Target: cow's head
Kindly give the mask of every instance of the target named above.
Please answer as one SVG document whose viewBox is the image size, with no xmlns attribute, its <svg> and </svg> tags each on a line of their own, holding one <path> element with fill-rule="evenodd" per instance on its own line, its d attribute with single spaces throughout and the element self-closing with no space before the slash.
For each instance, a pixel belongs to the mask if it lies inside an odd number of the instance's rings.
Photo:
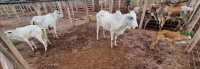
<svg viewBox="0 0 200 69">
<path fill-rule="evenodd" d="M 63 18 L 63 14 L 59 11 L 55 10 L 53 13 L 55 17 L 56 16 L 58 18 Z"/>
</svg>

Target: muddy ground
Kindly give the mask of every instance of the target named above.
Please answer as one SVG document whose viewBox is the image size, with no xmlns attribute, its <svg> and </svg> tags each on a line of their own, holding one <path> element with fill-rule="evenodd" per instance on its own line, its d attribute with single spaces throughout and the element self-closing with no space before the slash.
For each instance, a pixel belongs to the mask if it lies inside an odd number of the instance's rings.
<svg viewBox="0 0 200 69">
<path fill-rule="evenodd" d="M 43 45 L 36 40 L 36 46 L 38 46 L 38 49 L 34 51 L 31 51 L 31 49 L 28 45 L 28 44 L 24 42 L 19 42 L 22 43 L 16 46 L 16 47 L 28 63 L 32 69 L 189 69 L 188 56 L 189 55 L 183 52 L 186 46 L 186 45 L 182 44 L 180 45 L 176 45 L 174 49 L 171 53 L 170 51 L 169 42 L 165 40 L 161 41 L 159 41 L 156 45 L 154 50 L 149 50 L 149 46 L 151 42 L 154 38 L 156 34 L 156 31 L 146 30 L 136 29 L 138 30 L 126 30 L 124 34 L 119 36 L 117 40 L 117 42 L 118 46 L 113 48 L 110 47 L 110 36 L 108 30 L 106 33 L 106 38 L 102 38 L 102 30 L 100 30 L 99 36 L 100 40 L 96 40 L 96 26 L 95 22 L 90 22 L 86 24 L 74 27 L 70 27 L 70 25 L 69 21 L 66 16 L 65 18 L 58 21 L 57 28 L 59 39 L 53 38 L 53 36 L 50 30 L 48 36 L 53 45 L 49 45 L 46 53 L 44 49 Z M 16 21 L 15 21 L 11 19 L 3 20 L 6 22 L 11 24 L 7 25 L 6 25 L 1 28 L 4 30 L 13 29 L 17 27 L 21 27 L 27 25 L 28 25 L 30 20 L 33 15 L 28 17 L 26 16 L 22 17 L 23 21 L 16 24 L 11 22 L 15 22 L 19 21 L 15 18 Z M 82 16 L 83 13 L 82 13 L 76 15 L 79 16 L 77 17 Z"/>
</svg>

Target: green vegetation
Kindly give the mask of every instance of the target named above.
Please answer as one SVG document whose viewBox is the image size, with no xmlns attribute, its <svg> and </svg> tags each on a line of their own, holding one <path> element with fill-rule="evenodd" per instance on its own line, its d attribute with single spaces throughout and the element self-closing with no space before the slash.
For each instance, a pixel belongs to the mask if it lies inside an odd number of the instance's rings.
<svg viewBox="0 0 200 69">
<path fill-rule="evenodd" d="M 19 45 L 21 43 L 18 41 L 14 41 L 11 43 L 15 46 Z"/>
<path fill-rule="evenodd" d="M 192 30 L 189 34 L 189 32 L 185 32 L 185 31 L 180 33 L 183 35 L 189 36 L 190 35 L 192 39 L 195 34 L 194 30 L 193 32 Z"/>
</svg>

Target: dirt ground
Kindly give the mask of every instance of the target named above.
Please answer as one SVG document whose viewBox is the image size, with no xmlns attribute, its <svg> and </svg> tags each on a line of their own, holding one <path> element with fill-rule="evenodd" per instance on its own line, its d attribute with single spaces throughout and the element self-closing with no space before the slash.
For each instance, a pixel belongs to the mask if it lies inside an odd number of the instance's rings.
<svg viewBox="0 0 200 69">
<path fill-rule="evenodd" d="M 106 38 L 102 38 L 102 30 L 100 30 L 99 36 L 100 40 L 96 40 L 96 22 L 92 22 L 82 25 L 74 27 L 70 27 L 70 24 L 68 19 L 64 18 L 59 20 L 57 26 L 57 30 L 59 38 L 60 39 L 53 38 L 53 36 L 51 32 L 49 32 L 48 36 L 53 45 L 48 45 L 48 49 L 45 53 L 44 48 L 42 44 L 37 41 L 35 41 L 39 49 L 32 51 L 31 50 L 27 43 L 23 42 L 21 42 L 21 44 L 17 46 L 16 47 L 28 63 L 32 69 L 189 69 L 188 57 L 186 53 L 183 52 L 186 46 L 185 44 L 175 46 L 174 51 L 173 49 L 171 53 L 169 50 L 170 49 L 168 41 L 164 40 L 157 43 L 154 50 L 149 50 L 149 46 L 151 42 L 154 38 L 156 34 L 156 31 L 146 30 L 136 29 L 138 30 L 126 30 L 124 34 L 119 36 L 117 40 L 117 42 L 118 46 L 113 48 L 110 47 L 110 36 L 108 30 L 106 33 Z M 26 17 L 25 16 L 21 18 L 25 20 L 23 22 L 13 23 L 19 21 L 15 18 L 16 21 L 9 19 L 3 21 L 11 24 L 7 25 L 6 25 L 1 28 L 4 30 L 13 29 L 17 27 L 21 27 L 29 24 L 29 22 L 32 16 Z M 77 14 L 78 17 L 83 15 L 81 15 Z M 82 14 L 84 13 L 79 13 Z"/>
</svg>

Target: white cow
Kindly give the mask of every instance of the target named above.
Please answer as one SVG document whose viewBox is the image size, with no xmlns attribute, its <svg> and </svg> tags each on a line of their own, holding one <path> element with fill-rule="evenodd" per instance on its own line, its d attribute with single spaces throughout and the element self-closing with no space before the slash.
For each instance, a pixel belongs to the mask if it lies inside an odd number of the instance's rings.
<svg viewBox="0 0 200 69">
<path fill-rule="evenodd" d="M 28 25 L 28 26 L 17 28 L 13 30 L 9 30 L 4 32 L 8 38 L 12 39 L 16 39 L 20 41 L 24 41 L 28 43 L 32 50 L 33 52 L 34 50 L 33 46 L 34 46 L 36 50 L 37 48 L 34 43 L 32 38 L 36 38 L 37 39 L 44 45 L 45 51 L 47 51 L 47 36 L 44 32 L 44 30 L 42 30 L 39 26 L 35 25 Z"/>
<path fill-rule="evenodd" d="M 123 34 L 127 27 L 129 30 L 132 27 L 134 30 L 137 26 L 138 27 L 136 15 L 134 11 L 130 11 L 130 13 L 122 15 L 122 13 L 121 12 L 117 10 L 114 14 L 112 14 L 107 11 L 102 10 L 96 14 L 97 22 L 97 39 L 98 41 L 98 37 L 99 27 L 102 26 L 103 28 L 103 35 L 105 39 L 105 35 L 104 30 L 110 31 L 111 39 L 111 49 L 113 46 L 113 39 L 115 39 L 115 46 L 117 46 L 116 41 L 117 37 L 122 34 Z"/>
<path fill-rule="evenodd" d="M 61 14 L 62 13 L 56 10 L 52 13 L 51 13 L 41 16 L 34 16 L 30 22 L 32 25 L 37 25 L 43 29 L 47 29 L 52 30 L 50 29 L 54 29 L 54 37 L 57 38 L 58 38 L 56 30 L 56 23 L 58 19 L 63 17 L 63 15 Z M 45 34 L 46 34 L 46 30 L 45 30 Z M 49 43 L 49 40 L 48 41 Z"/>
</svg>

